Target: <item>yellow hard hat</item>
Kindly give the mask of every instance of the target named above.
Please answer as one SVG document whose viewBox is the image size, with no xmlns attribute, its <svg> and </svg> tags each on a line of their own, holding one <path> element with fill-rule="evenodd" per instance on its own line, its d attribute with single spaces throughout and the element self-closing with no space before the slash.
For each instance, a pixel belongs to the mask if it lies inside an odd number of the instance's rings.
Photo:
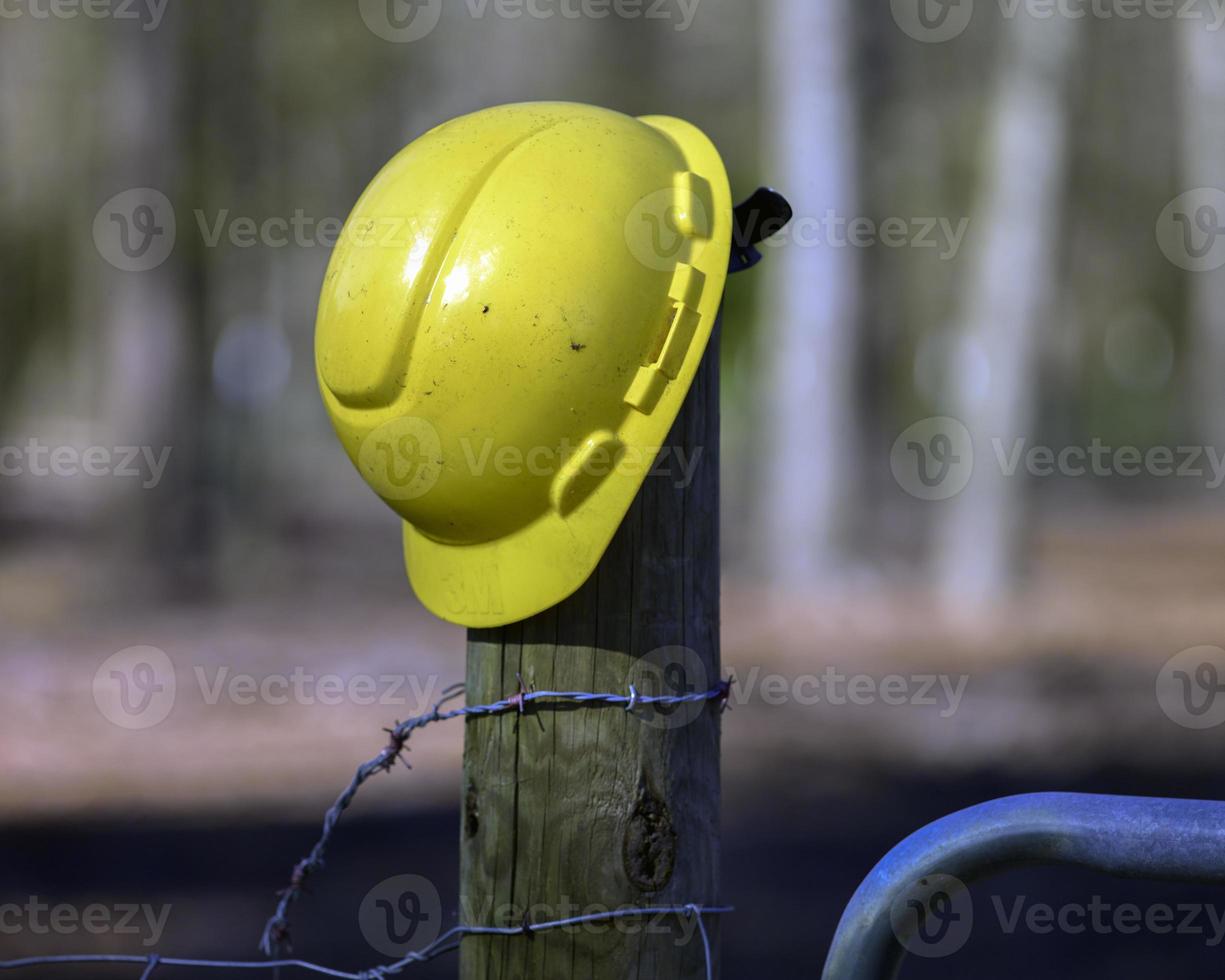
<svg viewBox="0 0 1225 980">
<path fill-rule="evenodd" d="M 709 338 L 721 302 L 732 248 L 733 211 L 726 169 L 711 142 L 690 124 L 668 117 L 635 117 L 575 103 L 505 105 L 455 119 L 414 140 L 386 165 L 359 199 L 337 242 L 323 285 L 316 330 L 316 366 L 323 398 L 342 444 L 364 479 L 403 519 L 404 548 L 410 581 L 426 607 L 446 620 L 472 627 L 496 626 L 526 618 L 567 598 L 589 577 L 625 515 L 681 407 Z"/>
</svg>

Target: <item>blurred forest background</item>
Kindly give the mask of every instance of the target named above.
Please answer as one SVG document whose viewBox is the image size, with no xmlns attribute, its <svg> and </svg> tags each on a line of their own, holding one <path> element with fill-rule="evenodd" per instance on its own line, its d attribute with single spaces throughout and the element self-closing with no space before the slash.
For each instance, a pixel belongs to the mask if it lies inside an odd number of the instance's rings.
<svg viewBox="0 0 1225 980">
<path fill-rule="evenodd" d="M 463 634 L 422 612 L 404 578 L 397 520 L 362 484 L 336 443 L 315 389 L 313 317 L 335 223 L 398 148 L 443 120 L 499 102 L 562 99 L 690 119 L 723 151 L 740 198 L 765 182 L 788 194 L 798 215 L 757 269 L 729 283 L 723 339 L 725 662 L 738 672 L 967 675 L 966 697 L 952 714 L 913 705 L 771 705 L 750 694 L 725 723 L 729 898 L 744 908 L 744 936 L 726 935 L 731 976 L 761 965 L 760 937 L 797 956 L 814 942 L 771 904 L 782 894 L 814 902 L 823 945 L 854 883 L 895 839 L 937 814 L 1000 791 L 1068 787 L 1220 795 L 1219 734 L 1175 723 L 1154 692 L 1161 667 L 1186 648 L 1225 640 L 1225 34 L 1209 1 L 1163 17 L 1164 6 L 836 0 L 662 0 L 652 17 L 563 16 L 584 5 L 541 2 L 519 15 L 448 0 L 428 37 L 394 41 L 396 1 L 232 0 L 101 5 L 110 16 L 38 16 L 39 0 L 19 0 L 0 22 L 0 446 L 171 450 L 161 478 L 44 474 L 27 463 L 0 478 L 0 806 L 8 849 L 36 856 L 13 866 L 17 890 L 155 888 L 174 897 L 178 947 L 230 952 L 255 932 L 267 898 L 356 762 L 378 750 L 381 726 L 423 707 L 205 704 L 197 692 L 149 732 L 109 725 L 90 700 L 95 671 L 115 651 L 142 644 L 165 650 L 186 690 L 195 668 L 461 678 Z M 370 839 L 398 843 L 394 862 L 416 867 L 397 830 L 417 806 L 444 880 L 458 776 L 459 731 L 418 746 L 413 774 L 382 780 L 363 801 Z M 156 268 L 133 272 L 105 241 L 110 203 L 138 187 L 166 196 L 174 221 L 173 248 Z M 1001 464 L 1020 439 L 1029 447 L 1134 447 L 1140 466 L 1114 462 L 1100 473 Z M 1066 936 L 1058 957 L 1093 956 L 1116 977 L 1144 975 L 1133 946 L 1071 947 Z M 231 229 L 298 215 L 307 230 L 236 245 Z M 204 860 L 238 845 L 236 826 L 261 829 L 254 864 Z M 333 887 L 355 889 L 382 864 L 354 849 Z M 66 951 L 8 936 L 13 952 Z M 197 828 L 188 855 L 166 828 Z M 122 837 L 135 813 L 148 837 Z M 794 826 L 778 798 L 807 816 Z"/>
</svg>

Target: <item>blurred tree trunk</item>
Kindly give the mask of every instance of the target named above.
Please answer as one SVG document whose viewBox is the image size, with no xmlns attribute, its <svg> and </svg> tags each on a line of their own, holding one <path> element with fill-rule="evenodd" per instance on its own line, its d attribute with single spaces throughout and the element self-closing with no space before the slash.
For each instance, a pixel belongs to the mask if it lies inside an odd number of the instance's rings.
<svg viewBox="0 0 1225 980">
<path fill-rule="evenodd" d="M 1180 22 L 1182 55 L 1186 85 L 1183 94 L 1183 191 L 1206 186 L 1225 190 L 1225 32 L 1209 30 L 1201 19 L 1187 19 Z M 1209 446 L 1225 447 L 1225 315 L 1225 269 L 1191 274 L 1189 286 L 1190 354 L 1192 402 L 1199 439 Z"/>
<path fill-rule="evenodd" d="M 773 0 L 765 6 L 766 99 L 772 179 L 793 203 L 796 215 L 785 245 L 770 256 L 761 334 L 765 339 L 762 382 L 765 404 L 764 463 L 758 486 L 756 523 L 769 579 L 799 589 L 821 578 L 835 566 L 839 530 L 851 480 L 854 418 L 852 385 L 860 269 L 855 249 L 831 240 L 827 215 L 846 221 L 856 215 L 856 124 L 852 64 L 852 7 L 848 0 Z"/>
<path fill-rule="evenodd" d="M 117 443 L 150 447 L 155 455 L 170 447 L 164 481 L 156 488 L 125 495 L 108 516 L 107 526 L 118 531 L 112 543 L 119 564 L 133 555 L 170 570 L 168 561 L 180 553 L 165 537 L 166 524 L 177 523 L 182 501 L 173 490 L 177 470 L 192 449 L 184 445 L 171 408 L 181 401 L 190 361 L 187 337 L 191 316 L 178 257 L 172 253 L 166 263 L 145 271 L 121 271 L 101 262 L 96 289 L 98 307 L 90 313 L 101 334 L 99 413 L 114 434 Z M 107 137 L 108 162 L 97 186 L 95 207 L 114 193 L 142 187 L 155 188 L 172 202 L 178 215 L 178 240 L 183 239 L 185 210 L 182 206 L 183 162 L 178 138 L 181 88 L 179 24 L 171 17 L 154 33 L 114 30 L 109 39 L 106 110 L 108 123 L 98 131 Z"/>
<path fill-rule="evenodd" d="M 22 403 L 26 371 L 39 349 L 52 337 L 62 343 L 69 300 L 81 291 L 70 277 L 77 264 L 64 258 L 69 249 L 80 249 L 88 261 L 96 257 L 92 241 L 84 244 L 73 222 L 74 217 L 90 223 L 97 205 L 88 186 L 69 199 L 76 211 L 67 217 L 63 191 L 54 186 L 54 168 L 29 164 L 37 155 L 37 141 L 26 120 L 32 113 L 22 87 L 38 76 L 39 65 L 67 61 L 71 41 L 37 30 L 28 19 L 8 22 L 0 33 L 0 147 L 0 255 L 5 274 L 0 303 L 0 431 L 5 439 L 19 436 L 8 427 L 23 424 L 22 412 L 31 407 Z M 59 135 L 66 170 L 85 157 L 88 137 L 83 127 L 70 127 Z M 78 89 L 87 82 L 79 57 L 65 85 Z M 51 92 L 43 102 L 59 107 L 54 100 L 58 92 Z M 6 494 L 0 505 L 11 504 L 12 498 Z M 60 393 L 60 406 L 68 399 Z"/>
<path fill-rule="evenodd" d="M 1036 344 L 1057 295 L 1057 259 L 1067 152 L 1066 79 L 1078 37 L 1077 21 L 1063 16 L 1044 18 L 1021 16 L 1005 22 L 997 86 L 989 117 L 984 171 L 970 229 L 972 256 L 964 273 L 965 293 L 960 305 L 955 361 L 950 367 L 949 413 L 970 428 L 975 452 L 973 476 L 965 490 L 945 505 L 936 545 L 939 585 L 951 605 L 969 609 L 1003 597 L 1017 569 L 1017 548 L 1022 535 L 1024 475 L 1020 469 L 1007 477 L 997 457 L 997 444 L 1006 451 L 1017 437 L 1032 436 L 1036 382 Z"/>
</svg>

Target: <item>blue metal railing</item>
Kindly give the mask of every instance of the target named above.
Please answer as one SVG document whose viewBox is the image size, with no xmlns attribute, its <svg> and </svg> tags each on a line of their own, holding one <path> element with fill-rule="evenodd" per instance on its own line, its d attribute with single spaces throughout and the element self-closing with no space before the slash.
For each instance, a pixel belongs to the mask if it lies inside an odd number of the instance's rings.
<svg viewBox="0 0 1225 980">
<path fill-rule="evenodd" d="M 900 843 L 881 860 L 859 887 L 841 918 L 822 975 L 824 980 L 889 980 L 897 975 L 917 928 L 930 938 L 942 935 L 923 920 L 925 916 L 957 918 L 957 896 L 940 891 L 940 882 L 950 881 L 959 886 L 1009 868 L 1030 865 L 1066 865 L 1096 870 L 1122 877 L 1177 881 L 1225 883 L 1225 802 L 1057 793 L 1042 793 L 1002 798 L 963 810 L 929 824 Z"/>
</svg>

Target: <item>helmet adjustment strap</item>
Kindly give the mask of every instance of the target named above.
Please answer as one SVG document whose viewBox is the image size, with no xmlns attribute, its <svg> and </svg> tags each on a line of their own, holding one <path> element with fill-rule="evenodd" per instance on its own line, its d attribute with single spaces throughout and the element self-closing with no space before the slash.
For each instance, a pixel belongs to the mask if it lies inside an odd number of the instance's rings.
<svg viewBox="0 0 1225 980">
<path fill-rule="evenodd" d="M 761 187 L 746 200 L 733 209 L 733 239 L 729 270 L 733 274 L 751 269 L 762 260 L 762 254 L 755 246 L 781 231 L 794 217 L 793 208 L 782 194 L 768 187 Z"/>
</svg>

